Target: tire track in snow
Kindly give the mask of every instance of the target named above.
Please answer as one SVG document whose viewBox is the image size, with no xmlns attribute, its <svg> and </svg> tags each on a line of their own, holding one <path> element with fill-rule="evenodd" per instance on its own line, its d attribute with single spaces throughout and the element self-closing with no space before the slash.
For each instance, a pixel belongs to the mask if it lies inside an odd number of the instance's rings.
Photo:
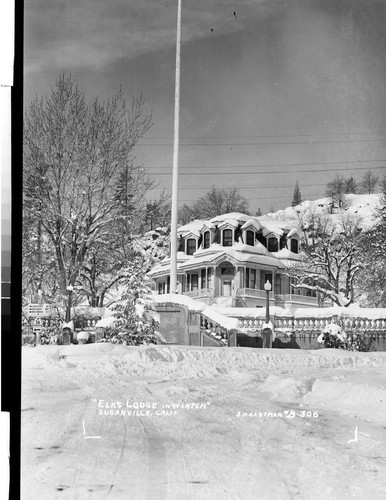
<svg viewBox="0 0 386 500">
<path fill-rule="evenodd" d="M 124 454 L 126 446 L 127 427 L 125 422 L 123 419 L 124 429 L 124 433 L 123 440 L 120 452 L 113 474 L 112 481 L 108 489 L 106 498 L 108 498 L 115 485 L 115 481 L 118 471 L 121 466 L 122 461 Z"/>
<path fill-rule="evenodd" d="M 178 446 L 177 451 L 182 465 L 183 473 L 183 483 L 185 487 L 183 496 L 184 500 L 190 500 L 195 498 L 193 491 L 192 484 L 192 475 L 188 464 L 185 459 L 182 449 L 181 441 L 180 437 L 177 432 L 175 426 L 173 426 L 174 435 L 175 435 L 177 439 L 174 443 Z M 147 429 L 151 429 L 151 430 L 157 437 L 159 441 L 163 444 L 162 436 L 155 425 L 148 421 L 146 427 L 141 419 L 139 419 L 144 429 L 146 434 Z M 161 403 L 166 404 L 167 402 L 164 397 L 161 397 L 159 393 L 155 396 L 153 392 L 146 386 L 146 391 L 154 398 L 158 399 Z M 156 497 L 148 496 L 147 499 L 150 500 L 156 498 L 168 498 L 167 491 L 164 497 Z M 167 464 L 166 460 L 165 447 L 164 452 L 163 459 L 165 460 L 166 470 L 167 468 Z M 148 438 L 149 446 L 149 454 L 151 454 L 151 449 L 150 447 L 152 443 Z M 170 485 L 170 482 L 167 478 L 167 485 Z M 149 471 L 151 471 L 151 466 L 149 462 Z"/>
<path fill-rule="evenodd" d="M 155 425 L 148 421 L 145 423 L 141 418 L 139 420 L 144 430 L 148 445 L 149 464 L 148 465 L 148 475 L 146 500 L 164 499 L 168 498 L 168 471 L 166 459 L 165 448 L 162 437 Z"/>
</svg>

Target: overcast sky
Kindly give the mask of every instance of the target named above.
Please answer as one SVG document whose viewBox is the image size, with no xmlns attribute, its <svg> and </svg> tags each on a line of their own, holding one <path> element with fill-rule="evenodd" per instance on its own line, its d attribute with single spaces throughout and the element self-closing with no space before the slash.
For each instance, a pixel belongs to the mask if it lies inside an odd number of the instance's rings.
<svg viewBox="0 0 386 500">
<path fill-rule="evenodd" d="M 211 187 L 236 187 L 249 200 L 251 211 L 283 208 L 291 203 L 295 181 L 299 181 L 303 199 L 313 199 L 324 196 L 326 183 L 338 173 L 360 179 L 367 168 L 382 176 L 386 171 L 386 0 L 226 0 L 182 0 L 182 40 L 180 185 L 179 203 L 191 203 Z M 162 188 L 171 189 L 177 0 L 25 0 L 25 106 L 35 97 L 49 94 L 60 73 L 71 72 L 88 98 L 108 98 L 121 86 L 130 95 L 144 94 L 148 111 L 152 110 L 154 125 L 136 150 L 138 160 L 161 185 L 150 196 L 157 198 Z"/>
</svg>

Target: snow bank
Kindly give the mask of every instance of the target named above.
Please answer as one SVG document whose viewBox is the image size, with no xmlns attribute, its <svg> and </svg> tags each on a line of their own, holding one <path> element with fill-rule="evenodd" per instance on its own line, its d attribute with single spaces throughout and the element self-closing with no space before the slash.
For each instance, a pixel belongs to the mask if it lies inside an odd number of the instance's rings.
<svg viewBox="0 0 386 500">
<path fill-rule="evenodd" d="M 23 361 L 30 367 L 34 365 L 47 366 L 66 360 L 75 369 L 81 372 L 86 368 L 92 368 L 92 375 L 103 377 L 103 373 L 114 371 L 119 364 L 119 372 L 123 375 L 169 376 L 187 378 L 219 376 L 237 372 L 253 372 L 259 376 L 271 374 L 284 374 L 305 368 L 354 367 L 378 366 L 386 368 L 386 352 L 356 353 L 331 349 L 310 351 L 312 350 L 252 349 L 239 347 L 235 348 L 220 349 L 216 347 L 176 346 L 153 345 L 149 346 L 128 346 L 104 343 L 98 344 L 61 346 L 44 346 L 33 348 L 23 348 Z"/>
<path fill-rule="evenodd" d="M 386 389 L 383 387 L 375 386 L 369 383 L 363 383 L 345 382 L 344 376 L 342 380 L 324 380 L 316 379 L 312 385 L 311 390 L 300 400 L 307 405 L 316 405 L 321 408 L 338 409 L 341 413 L 346 414 L 355 415 L 370 421 L 374 421 L 383 424 L 386 422 Z"/>
<path fill-rule="evenodd" d="M 179 346 L 129 346 L 102 343 L 98 344 L 71 346 L 43 346 L 35 348 L 22 348 L 24 385 L 34 384 L 34 370 L 39 369 L 45 376 L 48 384 L 59 389 L 75 379 L 86 387 L 98 386 L 107 377 L 117 377 L 122 380 L 130 380 L 138 376 L 144 381 L 152 378 L 178 382 L 183 380 L 223 378 L 232 381 L 251 381 L 256 389 L 267 394 L 271 399 L 294 403 L 301 407 L 311 408 L 320 412 L 325 409 L 383 424 L 386 420 L 386 352 L 356 353 L 331 349 L 313 351 L 295 350 L 235 348 L 222 349 L 209 347 Z"/>
</svg>

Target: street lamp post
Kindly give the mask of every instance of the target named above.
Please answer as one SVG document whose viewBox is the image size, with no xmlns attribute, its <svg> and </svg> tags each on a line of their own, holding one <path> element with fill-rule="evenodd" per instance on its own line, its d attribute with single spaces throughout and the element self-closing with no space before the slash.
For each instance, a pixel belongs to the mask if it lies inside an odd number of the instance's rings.
<svg viewBox="0 0 386 500">
<path fill-rule="evenodd" d="M 269 292 L 271 291 L 272 287 L 271 283 L 267 280 L 265 284 L 264 283 L 264 288 L 266 292 L 266 313 L 265 322 L 263 325 L 262 333 L 263 341 L 263 348 L 272 348 L 272 340 L 273 328 L 272 324 L 270 320 L 269 301 Z"/>
<path fill-rule="evenodd" d="M 266 323 L 269 323 L 270 319 L 269 304 L 269 292 L 270 292 L 272 288 L 271 283 L 267 280 L 265 284 L 264 283 L 264 288 L 266 292 L 266 320 L 265 318 Z"/>
</svg>

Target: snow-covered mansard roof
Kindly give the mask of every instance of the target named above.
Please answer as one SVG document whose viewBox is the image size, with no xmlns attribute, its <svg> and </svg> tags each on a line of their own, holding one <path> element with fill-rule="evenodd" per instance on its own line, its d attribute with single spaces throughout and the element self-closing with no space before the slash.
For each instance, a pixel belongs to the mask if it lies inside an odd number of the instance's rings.
<svg viewBox="0 0 386 500">
<path fill-rule="evenodd" d="M 195 220 L 178 228 L 178 232 L 179 236 L 186 237 L 190 235 L 198 236 L 208 230 L 215 228 L 216 226 L 220 229 L 229 226 L 236 228 L 240 225 L 242 230 L 253 229 L 257 231 L 262 231 L 263 236 L 274 235 L 279 237 L 285 235 L 289 238 L 295 236 L 301 237 L 301 230 L 294 225 L 287 222 L 289 221 L 276 221 L 264 219 L 264 217 L 255 217 L 240 213 L 229 213 L 217 216 L 209 220 Z"/>
</svg>

